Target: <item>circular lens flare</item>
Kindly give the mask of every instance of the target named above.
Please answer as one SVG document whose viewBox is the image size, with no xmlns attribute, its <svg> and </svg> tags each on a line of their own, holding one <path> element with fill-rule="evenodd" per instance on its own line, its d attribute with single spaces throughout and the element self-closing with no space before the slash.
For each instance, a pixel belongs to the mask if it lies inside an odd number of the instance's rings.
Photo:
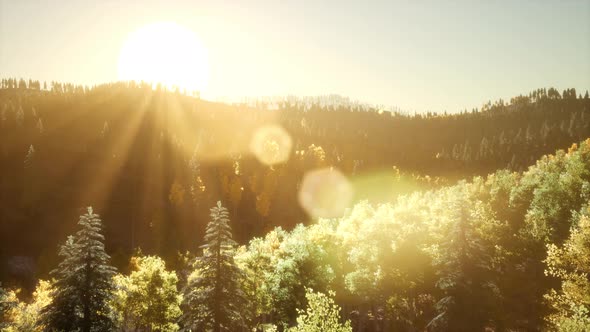
<svg viewBox="0 0 590 332">
<path fill-rule="evenodd" d="M 333 218 L 342 216 L 347 208 L 351 205 L 354 193 L 353 187 L 345 176 L 338 170 L 331 168 L 324 168 L 311 171 L 305 174 L 298 198 L 301 205 L 308 214 L 315 218 Z"/>
<path fill-rule="evenodd" d="M 292 147 L 292 139 L 288 132 L 280 126 L 276 125 L 266 125 L 255 130 L 250 143 L 250 150 L 262 164 L 271 166 L 277 164 L 284 163 L 289 159 Z"/>
</svg>

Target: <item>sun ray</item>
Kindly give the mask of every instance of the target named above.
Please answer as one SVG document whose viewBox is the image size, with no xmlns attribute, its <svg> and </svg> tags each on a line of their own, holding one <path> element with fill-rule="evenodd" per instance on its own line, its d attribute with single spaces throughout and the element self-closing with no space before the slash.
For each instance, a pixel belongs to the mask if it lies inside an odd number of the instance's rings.
<svg viewBox="0 0 590 332">
<path fill-rule="evenodd" d="M 92 177 L 87 179 L 85 186 L 86 189 L 79 198 L 79 203 L 83 206 L 91 204 L 99 209 L 105 205 L 107 201 L 113 194 L 114 186 L 119 177 L 124 173 L 123 166 L 129 163 L 131 157 L 129 153 L 135 140 L 145 116 L 145 110 L 151 101 L 152 95 L 143 96 L 143 101 L 140 101 L 138 109 L 134 110 L 126 110 L 121 116 L 126 115 L 127 119 L 116 121 L 120 123 L 125 123 L 125 127 L 111 129 L 111 136 L 105 144 L 109 146 L 103 150 L 108 151 L 108 155 L 103 156 L 104 159 L 99 160 Z M 133 107 L 131 103 L 127 107 Z M 130 102 L 138 102 L 134 100 Z"/>
</svg>

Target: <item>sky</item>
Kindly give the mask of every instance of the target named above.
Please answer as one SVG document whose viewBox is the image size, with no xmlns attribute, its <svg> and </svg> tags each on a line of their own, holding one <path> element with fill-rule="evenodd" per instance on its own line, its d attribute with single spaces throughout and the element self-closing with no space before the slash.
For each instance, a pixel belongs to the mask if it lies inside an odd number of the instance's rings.
<svg viewBox="0 0 590 332">
<path fill-rule="evenodd" d="M 444 1 L 268 1 L 254 0 L 232 1 L 132 1 L 0 0 L 0 76 L 30 78 L 42 81 L 59 81 L 90 85 L 117 81 L 119 56 L 130 34 L 144 26 L 157 22 L 173 22 L 193 32 L 207 52 L 209 76 L 201 95 L 208 99 L 294 95 L 303 96 L 338 94 L 367 103 L 398 107 L 407 111 L 453 112 L 480 106 L 488 100 L 505 99 L 543 87 L 575 88 L 579 91 L 590 89 L 590 0 Z"/>
</svg>

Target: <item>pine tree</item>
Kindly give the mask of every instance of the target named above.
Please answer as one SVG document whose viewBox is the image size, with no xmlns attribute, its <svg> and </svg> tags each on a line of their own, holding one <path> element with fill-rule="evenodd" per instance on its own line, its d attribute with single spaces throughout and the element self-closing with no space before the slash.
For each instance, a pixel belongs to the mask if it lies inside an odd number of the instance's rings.
<svg viewBox="0 0 590 332">
<path fill-rule="evenodd" d="M 19 127 L 20 127 L 23 125 L 24 121 L 24 111 L 21 106 L 19 108 L 16 114 L 16 122 Z"/>
<path fill-rule="evenodd" d="M 78 224 L 81 228 L 74 236 L 70 236 L 66 242 L 61 248 L 59 254 L 63 259 L 56 270 L 52 271 L 55 281 L 54 289 L 52 293 L 52 302 L 43 310 L 41 322 L 45 324 L 49 331 L 80 331 L 84 332 L 97 331 L 108 331 L 113 329 L 113 324 L 108 303 L 112 296 L 113 287 L 112 278 L 116 272 L 115 268 L 109 265 L 110 256 L 106 254 L 103 241 L 104 237 L 101 233 L 102 224 L 98 215 L 93 213 L 92 207 L 87 207 L 87 214 L 81 216 Z"/>
<path fill-rule="evenodd" d="M 454 160 L 458 160 L 460 159 L 460 155 L 459 150 L 460 152 L 460 147 L 456 144 L 455 143 L 452 149 L 452 159 Z"/>
<path fill-rule="evenodd" d="M 40 322 L 42 325 L 46 325 L 49 331 L 55 330 L 60 331 L 75 331 L 79 323 L 79 318 L 75 309 L 77 300 L 76 297 L 76 291 L 73 286 L 68 284 L 75 277 L 74 255 L 75 249 L 75 241 L 73 236 L 69 236 L 64 245 L 62 245 L 58 254 L 62 259 L 57 268 L 51 272 L 52 276 L 56 279 L 55 287 L 52 293 L 52 300 L 50 304 L 44 308 Z"/>
<path fill-rule="evenodd" d="M 102 129 L 100 134 L 102 139 L 103 138 L 104 138 L 109 134 L 110 130 L 110 129 L 109 125 L 107 121 L 105 121 Z"/>
<path fill-rule="evenodd" d="M 468 208 L 468 199 L 460 198 L 455 203 L 453 208 L 454 220 L 441 245 L 441 256 L 438 264 L 439 278 L 437 286 L 445 296 L 435 305 L 439 314 L 431 320 L 428 326 L 429 330 L 460 331 L 482 331 L 489 322 L 489 318 L 492 314 L 489 305 L 492 294 L 491 290 L 493 286 L 490 282 L 491 276 L 487 251 L 474 226 Z"/>
<path fill-rule="evenodd" d="M 8 116 L 8 107 L 5 103 L 2 108 L 2 110 L 0 116 L 0 120 L 2 124 L 2 126 L 7 122 Z"/>
<path fill-rule="evenodd" d="M 484 136 L 481 141 L 479 147 L 479 152 L 478 156 L 480 160 L 485 160 L 488 156 L 488 154 L 490 150 L 488 141 L 485 136 Z"/>
<path fill-rule="evenodd" d="M 203 255 L 195 260 L 194 266 L 195 270 L 189 278 L 182 306 L 184 314 L 181 318 L 181 323 L 185 330 L 206 330 L 211 329 L 216 332 L 223 331 L 234 331 L 241 326 L 245 326 L 245 318 L 246 298 L 240 286 L 240 281 L 243 277 L 243 273 L 234 262 L 234 250 L 236 243 L 232 238 L 227 209 L 218 201 L 216 206 L 211 209 L 211 220 L 207 227 L 203 249 Z"/>
<path fill-rule="evenodd" d="M 466 141 L 464 145 L 462 155 L 461 160 L 465 162 L 470 162 L 471 160 L 471 155 L 472 153 L 469 141 Z"/>
<path fill-rule="evenodd" d="M 37 128 L 39 132 L 39 134 L 43 134 L 44 130 L 44 127 L 43 122 L 41 118 L 39 118 L 37 124 Z"/>
<path fill-rule="evenodd" d="M 32 166 L 35 155 L 35 149 L 33 145 L 31 144 L 28 151 L 24 161 L 24 164 L 25 168 L 29 168 Z"/>
</svg>

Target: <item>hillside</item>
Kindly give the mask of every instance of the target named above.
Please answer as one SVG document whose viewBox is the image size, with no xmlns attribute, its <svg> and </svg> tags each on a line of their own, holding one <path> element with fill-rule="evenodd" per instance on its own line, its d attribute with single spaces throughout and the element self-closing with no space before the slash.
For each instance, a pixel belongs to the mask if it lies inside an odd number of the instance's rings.
<svg viewBox="0 0 590 332">
<path fill-rule="evenodd" d="M 87 88 L 53 82 L 47 90 L 39 83 L 6 79 L 0 90 L 1 125 L 0 146 L 0 250 L 2 257 L 21 257 L 28 275 L 45 274 L 55 261 L 55 248 L 75 226 L 74 222 L 84 206 L 92 205 L 104 217 L 109 251 L 113 253 L 116 264 L 122 267 L 135 247 L 170 258 L 178 252 L 194 248 L 207 222 L 209 209 L 219 199 L 229 207 L 235 237 L 241 244 L 278 226 L 290 229 L 299 222 L 308 223 L 311 219 L 297 203 L 297 194 L 305 174 L 312 169 L 331 166 L 338 169 L 351 180 L 355 191 L 354 201 L 367 199 L 374 203 L 394 202 L 398 194 L 435 188 L 477 175 L 485 175 L 498 169 L 524 170 L 542 156 L 590 136 L 590 97 L 578 95 L 572 90 L 539 89 L 526 96 L 515 97 L 509 102 L 486 103 L 481 109 L 457 114 L 406 115 L 351 105 L 338 106 L 282 102 L 274 109 L 214 103 L 147 86 L 122 83 Z M 272 124 L 284 128 L 292 143 L 287 162 L 271 166 L 261 163 L 251 154 L 251 141 L 257 131 Z M 21 237 L 33 228 L 37 230 L 29 236 Z M 10 269 L 3 265 L 2 276 Z"/>
<path fill-rule="evenodd" d="M 590 287 L 588 258 L 590 254 L 590 143 L 589 139 L 540 159 L 525 172 L 498 171 L 492 174 L 437 189 L 400 196 L 396 203 L 371 204 L 366 201 L 359 202 L 342 217 L 323 219 L 287 231 L 279 227 L 237 249 L 227 249 L 223 283 L 231 286 L 224 298 L 240 302 L 239 310 L 223 301 L 224 309 L 238 322 L 231 330 L 253 327 L 259 330 L 310 331 L 497 331 L 540 330 L 585 331 L 590 325 L 588 315 Z M 208 311 L 199 295 L 213 290 L 205 287 L 214 276 L 213 257 L 207 250 L 216 244 L 211 240 L 220 219 L 229 235 L 228 212 L 219 202 L 211 211 L 212 221 L 203 242 L 205 251 L 184 254 L 179 265 L 136 251 L 128 267 L 113 273 L 112 303 L 101 304 L 115 313 L 112 330 L 163 324 L 174 330 L 208 322 L 200 313 Z M 51 287 L 61 287 L 60 280 L 51 282 L 40 280 L 31 299 L 26 302 L 17 298 L 18 291 L 0 289 L 0 304 L 8 307 L 2 322 L 18 331 L 45 324 L 39 317 L 47 303 L 57 302 L 56 307 L 62 310 Z M 76 257 L 79 246 L 70 239 L 62 247 L 60 255 L 67 258 L 57 267 L 61 277 L 76 264 L 67 257 Z M 87 218 L 94 218 L 100 231 L 100 217 L 90 207 L 78 225 L 84 229 Z M 150 310 L 145 301 L 157 304 L 160 310 Z M 77 232 L 78 241 L 85 239 L 84 232 Z M 78 278 L 68 279 L 74 285 Z"/>
</svg>

